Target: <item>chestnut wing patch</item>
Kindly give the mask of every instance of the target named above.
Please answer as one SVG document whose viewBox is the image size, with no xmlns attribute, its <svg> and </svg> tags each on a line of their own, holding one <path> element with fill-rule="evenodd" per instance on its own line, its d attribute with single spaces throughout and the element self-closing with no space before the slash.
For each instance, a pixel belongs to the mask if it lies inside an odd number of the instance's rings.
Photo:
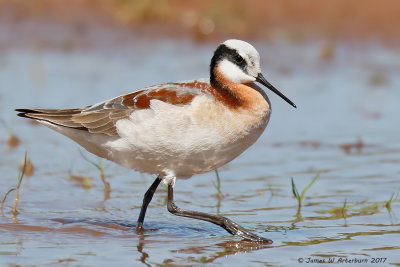
<svg viewBox="0 0 400 267">
<path fill-rule="evenodd" d="M 146 88 L 132 93 L 121 96 L 116 98 L 88 108 L 84 110 L 79 114 L 74 115 L 73 118 L 74 122 L 78 122 L 90 132 L 107 134 L 113 136 L 118 135 L 115 124 L 117 120 L 121 119 L 128 118 L 131 113 L 137 110 L 150 108 L 151 100 L 157 100 L 176 105 L 182 105 L 189 104 L 195 96 L 201 93 L 203 87 L 207 87 L 208 83 L 202 82 L 189 82 L 187 83 L 169 83 Z"/>
<path fill-rule="evenodd" d="M 58 125 L 66 127 L 89 131 L 91 133 L 105 134 L 111 136 L 118 136 L 116 125 L 117 120 L 128 118 L 134 110 L 146 109 L 150 108 L 150 102 L 155 99 L 175 105 L 182 105 L 189 104 L 195 96 L 201 93 L 208 83 L 198 82 L 190 82 L 186 83 L 171 83 L 150 87 L 125 95 L 113 99 L 105 102 L 84 108 L 76 109 L 53 110 L 41 109 L 20 110 L 23 116 L 33 119 L 46 121 Z"/>
<path fill-rule="evenodd" d="M 126 107 L 136 109 L 146 109 L 150 107 L 150 100 L 159 100 L 170 104 L 177 105 L 182 105 L 187 104 L 199 93 L 194 90 L 179 90 L 180 88 L 174 85 L 174 87 L 170 86 L 174 84 L 166 84 L 164 85 L 168 87 L 162 87 L 158 89 L 148 90 L 143 90 L 139 91 L 123 96 L 119 98 L 115 99 L 113 105 L 116 102 Z M 167 88 L 171 87 L 173 88 Z"/>
</svg>

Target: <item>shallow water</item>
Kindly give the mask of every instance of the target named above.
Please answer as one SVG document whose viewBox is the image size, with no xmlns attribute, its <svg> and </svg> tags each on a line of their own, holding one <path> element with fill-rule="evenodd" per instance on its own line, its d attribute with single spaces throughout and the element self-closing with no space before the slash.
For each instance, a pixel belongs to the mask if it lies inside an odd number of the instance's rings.
<svg viewBox="0 0 400 267">
<path fill-rule="evenodd" d="M 27 150 L 35 168 L 34 175 L 23 179 L 17 217 L 11 213 L 13 194 L 9 195 L 0 222 L 0 265 L 81 265 L 88 266 L 129 265 L 189 265 L 278 266 L 297 265 L 299 261 L 358 260 L 377 261 L 389 265 L 400 265 L 399 179 L 400 175 L 400 129 L 397 111 L 400 94 L 400 52 L 377 44 L 336 44 L 334 58 L 324 63 L 319 57 L 320 42 L 294 43 L 281 42 L 255 43 L 261 55 L 264 76 L 298 105 L 295 110 L 279 98 L 269 93 L 273 108 L 272 117 L 266 131 L 255 145 L 234 161 L 220 169 L 224 199 L 218 200 L 213 183 L 217 180 L 214 172 L 176 181 L 175 200 L 177 205 L 189 209 L 224 215 L 258 234 L 273 239 L 271 247 L 244 241 L 209 223 L 173 216 L 166 210 L 166 189 L 160 185 L 147 212 L 144 235 L 137 235 L 132 229 L 138 216 L 143 195 L 155 177 L 125 169 L 103 160 L 106 177 L 111 185 L 111 198 L 105 202 L 99 171 L 83 159 L 76 144 L 44 127 L 34 125 L 15 116 L 14 108 L 40 107 L 44 108 L 73 107 L 89 105 L 148 85 L 208 76 L 209 59 L 215 46 L 208 44 L 201 45 L 181 40 L 155 40 L 143 38 L 132 44 L 112 49 L 101 47 L 90 49 L 69 49 L 20 47 L 0 50 L 0 115 L 6 126 L 1 128 L 0 197 L 17 184 L 18 164 Z M 322 175 L 307 192 L 300 212 L 292 195 L 291 176 L 300 192 L 320 170 Z M 21 138 L 21 144 L 14 149 L 7 148 L 6 140 L 9 130 Z M 91 178 L 89 187 L 84 188 L 79 181 L 67 178 L 70 173 Z M 385 204 L 393 194 L 395 198 L 388 209 Z M 83 152 L 94 161 L 98 159 Z"/>
</svg>

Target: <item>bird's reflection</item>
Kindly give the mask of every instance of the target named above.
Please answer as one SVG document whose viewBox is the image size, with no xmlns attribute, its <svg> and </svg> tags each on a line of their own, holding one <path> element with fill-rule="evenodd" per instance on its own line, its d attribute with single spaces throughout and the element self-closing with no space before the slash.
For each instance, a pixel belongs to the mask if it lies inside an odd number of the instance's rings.
<svg viewBox="0 0 400 267">
<path fill-rule="evenodd" d="M 174 248 L 170 250 L 170 253 L 187 254 L 187 255 L 192 254 L 201 255 L 201 262 L 209 263 L 213 262 L 219 258 L 229 255 L 234 255 L 242 253 L 246 253 L 263 249 L 269 248 L 272 246 L 266 243 L 262 243 L 246 240 L 231 240 L 234 238 L 220 242 L 215 242 L 215 239 L 211 240 L 208 244 L 198 245 L 192 245 L 185 240 L 181 243 L 186 243 L 186 246 L 178 249 Z M 137 243 L 136 248 L 139 253 L 139 258 L 135 259 L 147 266 L 152 266 L 150 259 L 151 259 L 151 251 L 152 247 L 146 246 L 151 243 L 169 243 L 169 241 L 164 239 L 164 235 L 151 227 L 146 229 L 143 234 L 139 234 L 133 233 L 134 226 L 133 224 L 114 220 L 108 220 L 104 219 L 100 220 L 86 219 L 72 219 L 58 218 L 53 220 L 64 224 L 85 223 L 89 225 L 93 225 L 115 230 L 129 231 L 123 236 L 126 237 L 137 239 Z M 165 258 L 164 263 L 173 264 L 176 259 L 174 258 Z M 100 231 L 103 235 L 107 232 Z M 178 237 L 181 242 L 183 240 Z M 197 241 L 201 242 L 201 238 Z M 161 228 L 159 226 L 154 228 Z M 164 246 L 163 247 L 168 248 L 168 246 Z"/>
<path fill-rule="evenodd" d="M 138 252 L 141 254 L 140 261 L 141 262 L 147 266 L 151 266 L 150 264 L 145 261 L 149 258 L 149 254 L 143 251 L 144 246 L 145 242 L 145 235 L 143 234 L 142 233 L 139 237 L 139 239 L 137 247 Z"/>
<path fill-rule="evenodd" d="M 191 246 L 183 249 L 175 250 L 171 250 L 170 253 L 191 254 L 196 254 L 201 255 L 201 262 L 206 263 L 211 263 L 220 258 L 224 257 L 228 255 L 234 255 L 242 253 L 246 253 L 263 249 L 269 248 L 272 246 L 269 244 L 265 244 L 247 240 L 243 240 L 237 241 L 230 240 L 218 243 L 213 245 Z M 143 234 L 139 237 L 137 248 L 139 253 L 141 254 L 140 261 L 147 266 L 151 266 L 148 262 L 150 256 L 145 250 L 145 246 L 148 241 L 145 240 L 147 236 Z M 173 263 L 175 259 L 165 259 L 164 262 Z M 210 248 L 214 252 L 210 254 Z M 208 257 L 203 255 L 208 254 Z"/>
</svg>

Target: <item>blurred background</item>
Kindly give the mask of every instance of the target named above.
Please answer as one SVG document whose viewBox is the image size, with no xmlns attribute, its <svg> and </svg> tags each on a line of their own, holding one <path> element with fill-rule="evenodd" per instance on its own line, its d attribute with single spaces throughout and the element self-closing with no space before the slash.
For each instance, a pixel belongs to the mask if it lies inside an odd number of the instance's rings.
<svg viewBox="0 0 400 267">
<path fill-rule="evenodd" d="M 384 0 L 380 1 L 370 0 L 348 1 L 344 0 L 330 1 L 296 0 L 283 1 L 267 0 L 249 0 L 245 1 L 225 0 L 216 1 L 152 0 L 78 0 L 63 1 L 59 0 L 40 0 L 34 1 L 0 0 L 0 7 L 1 24 L 12 32 L 4 35 L 6 30 L 2 29 L 3 38 L 2 44 L 15 41 L 16 35 L 24 34 L 24 38 L 34 41 L 49 41 L 67 42 L 63 45 L 72 45 L 86 38 L 92 30 L 106 26 L 138 31 L 144 34 L 155 36 L 169 36 L 190 38 L 197 41 L 214 40 L 219 40 L 234 36 L 243 39 L 273 40 L 277 38 L 285 38 L 295 41 L 299 41 L 311 38 L 321 38 L 331 40 L 343 39 L 356 41 L 363 40 L 399 41 L 400 5 L 397 0 Z M 64 24 L 62 33 L 54 29 Z M 56 32 L 43 33 L 52 29 Z"/>
<path fill-rule="evenodd" d="M 338 257 L 368 259 L 379 257 L 394 265 L 400 265 L 400 220 L 400 128 L 398 110 L 400 95 L 400 0 L 340 0 L 328 1 L 306 0 L 223 0 L 219 1 L 147 0 L 0 0 L 0 200 L 18 184 L 18 175 L 24 156 L 28 151 L 28 168 L 20 186 L 18 214 L 12 213 L 14 191 L 9 194 L 0 217 L 0 265 L 73 265 L 98 266 L 143 264 L 149 266 L 220 264 L 236 266 L 296 266 L 299 258 L 313 257 L 319 259 Z M 298 106 L 296 110 L 267 90 L 273 110 L 269 125 L 257 143 L 236 159 L 219 170 L 220 181 L 213 172 L 177 181 L 175 199 L 182 208 L 224 215 L 258 234 L 275 240 L 271 248 L 243 242 L 211 224 L 173 216 L 165 208 L 166 191 L 161 185 L 149 207 L 144 227 L 153 230 L 137 236 L 132 230 L 139 212 L 143 195 L 155 177 L 128 170 L 104 160 L 100 167 L 97 159 L 66 138 L 46 128 L 16 116 L 15 108 L 73 108 L 97 103 L 150 85 L 208 77 L 210 59 L 218 44 L 229 38 L 243 39 L 254 45 L 260 54 L 262 71 L 267 79 Z M 318 173 L 322 173 L 306 193 L 301 206 L 293 195 L 291 177 L 300 193 Z M 112 187 L 108 198 L 100 178 L 102 174 Z"/>
</svg>

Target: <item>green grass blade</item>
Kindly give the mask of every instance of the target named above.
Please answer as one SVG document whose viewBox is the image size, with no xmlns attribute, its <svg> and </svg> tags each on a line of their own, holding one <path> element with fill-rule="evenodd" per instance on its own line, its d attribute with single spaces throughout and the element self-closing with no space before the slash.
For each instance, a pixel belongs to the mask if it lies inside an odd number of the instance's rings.
<svg viewBox="0 0 400 267">
<path fill-rule="evenodd" d="M 24 176 L 26 167 L 27 159 L 27 152 L 25 152 L 24 163 L 21 169 L 19 170 L 18 179 L 17 187 L 15 188 L 19 189 L 22 182 L 22 180 Z"/>
<path fill-rule="evenodd" d="M 3 210 L 4 206 L 4 204 L 8 195 L 13 191 L 17 190 L 17 188 L 11 188 L 5 195 L 2 201 L 1 206 L 1 210 Z"/>
<path fill-rule="evenodd" d="M 216 187 L 216 188 L 218 192 L 218 194 L 222 194 L 221 189 L 221 183 L 219 174 L 218 169 L 215 170 L 217 181 L 217 183 L 213 182 L 215 187 Z"/>
<path fill-rule="evenodd" d="M 103 171 L 102 160 L 102 158 L 100 157 L 98 157 L 98 167 L 100 171 Z"/>
<path fill-rule="evenodd" d="M 101 167 L 97 164 L 86 157 L 80 149 L 79 152 L 85 161 L 86 161 L 94 166 L 101 171 Z"/>
<path fill-rule="evenodd" d="M 304 199 L 303 198 L 305 194 L 311 187 L 319 177 L 320 176 L 322 172 L 320 171 L 313 179 L 303 190 L 300 196 L 300 199 Z"/>
<path fill-rule="evenodd" d="M 292 176 L 291 178 L 292 192 L 294 197 L 299 200 L 300 200 L 300 198 L 296 187 Z"/>
</svg>

